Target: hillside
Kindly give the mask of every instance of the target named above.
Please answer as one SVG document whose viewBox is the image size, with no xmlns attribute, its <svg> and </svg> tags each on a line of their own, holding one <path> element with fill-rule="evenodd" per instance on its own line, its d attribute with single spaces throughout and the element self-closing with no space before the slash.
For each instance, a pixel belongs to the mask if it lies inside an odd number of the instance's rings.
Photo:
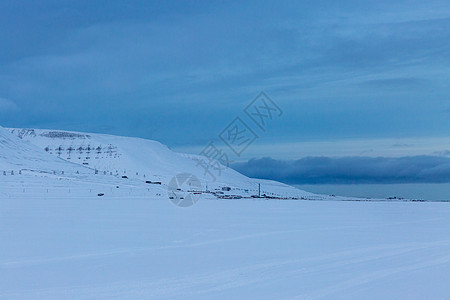
<svg viewBox="0 0 450 300">
<path fill-rule="evenodd" d="M 176 175 L 182 173 L 189 173 L 195 175 L 202 183 L 204 189 L 213 190 L 228 187 L 232 188 L 234 193 L 243 196 L 250 196 L 258 193 L 259 184 L 261 184 L 261 193 L 276 197 L 283 197 L 312 198 L 323 199 L 323 197 L 299 190 L 284 184 L 272 181 L 251 179 L 221 164 L 213 179 L 199 164 L 200 156 L 182 154 L 174 152 L 164 145 L 155 141 L 138 138 L 124 137 L 100 134 L 52 130 L 26 129 L 8 129 L 12 134 L 22 141 L 33 145 L 53 158 L 95 170 L 100 174 L 119 177 L 126 176 L 130 179 L 167 183 Z"/>
<path fill-rule="evenodd" d="M 0 170 L 5 171 L 21 171 L 38 172 L 53 173 L 54 170 L 65 171 L 71 174 L 82 173 L 90 173 L 89 168 L 72 163 L 66 161 L 46 153 L 42 149 L 11 134 L 4 128 L 0 127 Z"/>
</svg>

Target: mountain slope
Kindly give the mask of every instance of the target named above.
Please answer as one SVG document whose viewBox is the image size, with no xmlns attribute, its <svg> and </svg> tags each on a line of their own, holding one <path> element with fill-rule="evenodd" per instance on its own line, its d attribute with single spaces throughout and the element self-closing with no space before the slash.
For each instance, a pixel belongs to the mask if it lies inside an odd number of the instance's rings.
<svg viewBox="0 0 450 300">
<path fill-rule="evenodd" d="M 19 138 L 13 135 L 4 128 L 0 127 L 0 170 L 7 171 L 17 171 L 22 170 L 26 171 L 47 172 L 52 172 L 58 170 L 64 170 L 67 172 L 75 174 L 77 172 L 81 174 L 92 172 L 87 168 L 76 164 L 70 163 L 61 159 L 48 154 L 38 147 Z"/>
<path fill-rule="evenodd" d="M 123 137 L 109 135 L 53 130 L 25 129 L 9 129 L 10 132 L 22 140 L 33 144 L 46 152 L 63 160 L 94 169 L 101 173 L 144 180 L 157 181 L 168 183 L 172 177 L 180 173 L 190 173 L 199 178 L 201 182 L 211 190 L 228 186 L 238 190 L 247 195 L 258 193 L 258 184 L 262 185 L 262 193 L 269 195 L 283 197 L 313 197 L 314 195 L 281 183 L 265 180 L 256 180 L 247 177 L 230 168 L 220 165 L 220 170 L 215 170 L 214 178 L 199 165 L 200 156 L 181 154 L 175 152 L 158 142 L 139 138 Z"/>
</svg>

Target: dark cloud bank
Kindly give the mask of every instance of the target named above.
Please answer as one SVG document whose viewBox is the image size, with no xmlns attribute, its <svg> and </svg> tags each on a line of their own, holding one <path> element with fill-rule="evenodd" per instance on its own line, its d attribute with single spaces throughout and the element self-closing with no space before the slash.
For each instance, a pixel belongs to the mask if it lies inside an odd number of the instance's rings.
<svg viewBox="0 0 450 300">
<path fill-rule="evenodd" d="M 450 182 L 450 157 L 440 156 L 411 156 L 409 157 L 390 158 L 384 157 L 343 157 L 339 158 L 325 157 L 308 157 L 293 161 L 276 160 L 269 157 L 258 159 L 252 159 L 243 163 L 237 163 L 231 166 L 238 171 L 250 177 L 276 180 L 290 184 L 331 184 L 368 183 L 446 183 Z"/>
</svg>

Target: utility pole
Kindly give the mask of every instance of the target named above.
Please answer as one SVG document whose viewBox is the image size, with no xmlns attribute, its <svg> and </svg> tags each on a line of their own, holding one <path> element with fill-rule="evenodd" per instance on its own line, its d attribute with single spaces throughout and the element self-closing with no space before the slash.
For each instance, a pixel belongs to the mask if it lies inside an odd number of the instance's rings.
<svg viewBox="0 0 450 300">
<path fill-rule="evenodd" d="M 260 190 L 261 185 L 259 183 L 258 186 L 258 197 L 261 197 L 261 188 Z"/>
</svg>

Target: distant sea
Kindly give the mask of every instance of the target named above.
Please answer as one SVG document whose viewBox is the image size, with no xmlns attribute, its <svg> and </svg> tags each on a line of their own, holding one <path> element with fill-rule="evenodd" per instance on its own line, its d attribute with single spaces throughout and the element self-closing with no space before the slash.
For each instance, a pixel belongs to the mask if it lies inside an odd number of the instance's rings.
<svg viewBox="0 0 450 300">
<path fill-rule="evenodd" d="M 435 184 L 420 183 L 416 184 L 328 184 L 306 185 L 295 185 L 300 189 L 310 192 L 330 195 L 349 196 L 367 198 L 377 198 L 398 197 L 414 199 L 419 199 L 431 201 L 450 201 L 450 183 L 441 183 Z"/>
</svg>

